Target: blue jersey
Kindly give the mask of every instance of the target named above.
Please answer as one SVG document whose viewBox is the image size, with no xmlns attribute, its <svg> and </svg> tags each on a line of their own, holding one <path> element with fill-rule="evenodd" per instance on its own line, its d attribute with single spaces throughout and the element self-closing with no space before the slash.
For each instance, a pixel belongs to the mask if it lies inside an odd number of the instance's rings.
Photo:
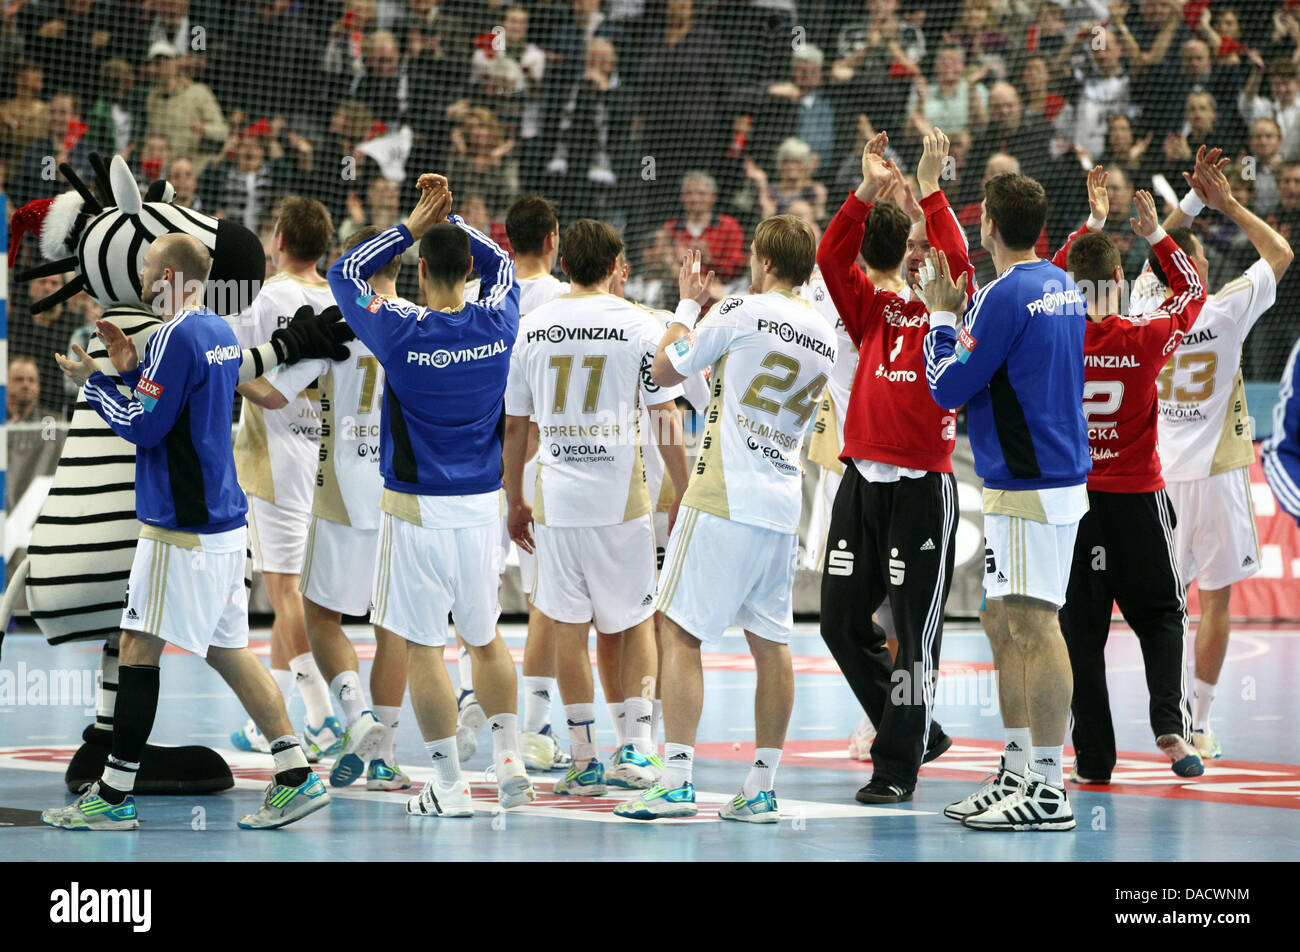
<svg viewBox="0 0 1300 952">
<path fill-rule="evenodd" d="M 1013 265 L 974 295 L 959 326 L 933 317 L 925 343 L 927 381 L 935 401 L 943 407 L 967 406 L 968 426 L 976 471 L 990 489 L 1030 490 L 1081 485 L 1091 468 L 1087 427 L 1083 409 L 1086 302 L 1068 274 L 1045 259 Z"/>
<path fill-rule="evenodd" d="M 148 525 L 199 533 L 220 533 L 246 524 L 247 500 L 237 480 L 231 436 L 231 413 L 243 353 L 228 323 L 205 307 L 185 310 L 161 326 L 149 339 L 140 366 L 120 376 L 134 394 L 125 399 L 109 377 L 97 370 L 84 386 L 86 400 L 118 435 L 137 446 L 135 492 L 137 517 Z"/>
<path fill-rule="evenodd" d="M 1263 467 L 1267 481 L 1282 508 L 1300 522 L 1300 395 L 1295 388 L 1300 375 L 1300 340 L 1297 341 L 1290 355 L 1282 381 L 1278 402 L 1274 408 L 1272 433 L 1262 447 Z"/>
<path fill-rule="evenodd" d="M 450 313 L 412 305 L 398 305 L 376 294 L 367 280 L 374 272 L 404 252 L 414 241 L 404 225 L 393 227 L 348 251 L 328 271 L 329 284 L 348 324 L 382 364 L 385 374 L 380 466 L 386 489 L 420 495 L 472 495 L 500 489 L 504 396 L 511 354 L 519 326 L 519 289 L 510 257 L 495 243 L 454 216 L 450 220 L 468 233 L 475 267 L 482 279 L 479 300 Z"/>
</svg>

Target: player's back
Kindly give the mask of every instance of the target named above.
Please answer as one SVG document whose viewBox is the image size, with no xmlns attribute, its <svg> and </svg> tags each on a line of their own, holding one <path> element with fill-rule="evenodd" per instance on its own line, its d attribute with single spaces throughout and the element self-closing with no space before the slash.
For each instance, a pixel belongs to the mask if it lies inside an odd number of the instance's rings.
<svg viewBox="0 0 1300 952">
<path fill-rule="evenodd" d="M 835 331 L 807 302 L 782 291 L 728 298 L 718 303 L 697 327 L 695 348 L 703 359 L 712 360 L 712 394 L 698 456 L 683 504 L 732 520 L 785 532 L 797 531 L 802 502 L 800 457 L 804 436 L 832 372 L 836 356 Z"/>
<path fill-rule="evenodd" d="M 519 311 L 522 316 L 549 302 L 557 297 L 570 291 L 570 284 L 561 281 L 549 273 L 541 276 L 526 278 L 518 278 L 520 293 Z"/>
<path fill-rule="evenodd" d="M 651 512 L 639 432 L 640 405 L 647 400 L 663 402 L 673 399 L 678 388 L 661 390 L 645 373 L 663 332 L 658 322 L 642 308 L 607 293 L 565 293 L 529 313 L 521 322 L 512 362 L 507 412 L 535 417 L 539 431 L 539 470 L 533 504 L 535 521 L 552 526 L 596 526 L 620 523 Z"/>
</svg>

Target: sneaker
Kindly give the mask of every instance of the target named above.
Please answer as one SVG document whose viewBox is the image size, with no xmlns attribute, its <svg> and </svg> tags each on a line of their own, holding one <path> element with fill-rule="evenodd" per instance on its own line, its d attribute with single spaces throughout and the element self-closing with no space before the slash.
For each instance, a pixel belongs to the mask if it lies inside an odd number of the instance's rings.
<svg viewBox="0 0 1300 952">
<path fill-rule="evenodd" d="M 647 755 L 639 753 L 632 744 L 626 744 L 618 750 L 612 763 L 608 778 L 609 786 L 625 789 L 648 789 L 654 786 L 662 775 L 664 764 L 658 755 L 654 753 Z"/>
<path fill-rule="evenodd" d="M 459 817 L 473 817 L 474 808 L 469 786 L 463 779 L 445 787 L 431 780 L 425 784 L 420 794 L 408 799 L 406 808 L 408 814 L 420 816 Z"/>
<path fill-rule="evenodd" d="M 506 756 L 500 767 L 495 769 L 498 786 L 498 801 L 502 809 L 509 809 L 536 801 L 536 791 L 518 756 Z"/>
<path fill-rule="evenodd" d="M 1192 741 L 1195 748 L 1202 760 L 1217 759 L 1222 758 L 1222 749 L 1213 731 L 1194 730 L 1192 737 Z"/>
<path fill-rule="evenodd" d="M 1204 767 L 1201 755 L 1180 736 L 1175 734 L 1166 734 L 1156 738 L 1156 746 L 1170 759 L 1172 772 L 1181 777 L 1196 777 L 1204 774 Z"/>
<path fill-rule="evenodd" d="M 1067 831 L 1075 829 L 1076 821 L 1065 790 L 1049 786 L 1042 775 L 1027 770 L 1023 789 L 1001 799 L 982 812 L 965 817 L 962 822 L 967 828 L 989 831 Z"/>
<path fill-rule="evenodd" d="M 1003 757 L 997 772 L 986 779 L 979 789 L 967 797 L 948 806 L 944 811 L 944 816 L 961 822 L 966 817 L 982 812 L 1003 799 L 1019 791 L 1024 784 L 1024 778 L 1005 769 L 1005 757 Z"/>
<path fill-rule="evenodd" d="M 390 766 L 382 759 L 370 760 L 367 769 L 367 776 L 366 789 L 373 791 L 386 791 L 407 789 L 411 787 L 411 779 L 395 764 Z"/>
<path fill-rule="evenodd" d="M 456 736 L 459 760 L 463 764 L 477 752 L 477 733 L 487 724 L 487 717 L 473 691 L 462 691 L 458 698 L 458 723 Z"/>
<path fill-rule="evenodd" d="M 747 799 L 741 791 L 731 800 L 726 802 L 718 811 L 721 819 L 755 823 L 764 823 L 773 824 L 778 823 L 780 819 L 777 801 L 773 791 L 761 792 L 753 799 Z"/>
<path fill-rule="evenodd" d="M 944 754 L 953 746 L 953 739 L 945 733 L 940 734 L 931 736 L 926 750 L 923 755 L 922 764 L 928 764 Z"/>
<path fill-rule="evenodd" d="M 138 829 L 139 823 L 134 797 L 128 794 L 123 802 L 114 806 L 98 796 L 100 782 L 95 782 L 72 803 L 66 806 L 44 810 L 41 815 L 42 822 L 53 827 L 71 830 L 119 830 L 123 831 Z"/>
<path fill-rule="evenodd" d="M 874 777 L 856 793 L 855 798 L 859 803 L 872 804 L 897 803 L 911 801 L 913 797 L 913 792 L 895 784 Z"/>
<path fill-rule="evenodd" d="M 556 782 L 553 787 L 553 793 L 557 795 L 600 797 L 607 793 L 604 765 L 597 759 L 593 758 L 583 770 L 574 766 L 569 769 L 564 778 Z"/>
<path fill-rule="evenodd" d="M 336 755 L 341 751 L 346 733 L 336 716 L 330 715 L 317 729 L 304 722 L 303 737 L 308 763 L 316 763 L 322 759 Z"/>
<path fill-rule="evenodd" d="M 1080 775 L 1076 765 L 1069 778 L 1070 782 L 1083 785 L 1108 785 L 1111 781 L 1110 776 L 1090 778 Z"/>
<path fill-rule="evenodd" d="M 572 757 L 563 752 L 551 733 L 551 725 L 547 724 L 539 732 L 521 732 L 519 736 L 520 752 L 526 769 L 547 772 L 562 768 L 567 769 L 573 766 Z"/>
<path fill-rule="evenodd" d="M 613 810 L 614 814 L 622 817 L 643 820 L 653 820 L 659 818 L 684 817 L 692 817 L 697 815 L 698 811 L 695 801 L 695 791 L 692 783 L 688 782 L 670 790 L 659 783 L 635 797 L 617 805 Z"/>
<path fill-rule="evenodd" d="M 237 822 L 240 829 L 276 829 L 293 823 L 329 805 L 330 797 L 325 786 L 313 772 L 302 785 L 292 787 L 272 782 L 266 787 L 263 804 L 256 813 L 245 815 Z"/>
<path fill-rule="evenodd" d="M 366 774 L 367 763 L 383 741 L 386 728 L 368 709 L 345 731 L 341 750 L 330 771 L 329 780 L 331 786 L 340 787 L 349 785 Z"/>
<path fill-rule="evenodd" d="M 876 729 L 865 714 L 850 736 L 848 744 L 848 756 L 852 759 L 859 761 L 868 761 L 870 757 L 870 749 L 876 735 Z"/>
<path fill-rule="evenodd" d="M 251 719 L 244 726 L 229 736 L 232 744 L 237 750 L 265 753 L 270 753 L 270 744 Z"/>
</svg>

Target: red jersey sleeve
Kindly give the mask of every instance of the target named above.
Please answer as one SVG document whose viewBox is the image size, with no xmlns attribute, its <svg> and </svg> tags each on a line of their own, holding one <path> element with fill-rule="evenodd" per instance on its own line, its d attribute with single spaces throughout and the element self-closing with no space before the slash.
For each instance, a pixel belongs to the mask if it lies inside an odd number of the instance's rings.
<svg viewBox="0 0 1300 952">
<path fill-rule="evenodd" d="M 1166 236 L 1152 247 L 1169 282 L 1171 295 L 1158 310 L 1141 316 L 1136 328 L 1140 333 L 1142 347 L 1149 357 L 1163 364 L 1198 317 L 1206 300 L 1205 290 L 1195 267 L 1187 253 L 1171 238 Z"/>
<path fill-rule="evenodd" d="M 920 204 L 925 216 L 927 238 L 932 248 L 942 251 L 946 257 L 953 280 L 959 280 L 960 273 L 966 273 L 968 277 L 966 291 L 968 299 L 977 291 L 974 269 L 971 263 L 969 249 L 965 233 L 944 192 L 939 190 L 921 199 Z"/>
<path fill-rule="evenodd" d="M 876 288 L 856 262 L 865 233 L 865 222 L 872 206 L 863 202 L 851 193 L 826 228 L 817 251 L 817 263 L 833 302 L 855 346 L 860 348 L 867 315 L 875 305 Z"/>
</svg>

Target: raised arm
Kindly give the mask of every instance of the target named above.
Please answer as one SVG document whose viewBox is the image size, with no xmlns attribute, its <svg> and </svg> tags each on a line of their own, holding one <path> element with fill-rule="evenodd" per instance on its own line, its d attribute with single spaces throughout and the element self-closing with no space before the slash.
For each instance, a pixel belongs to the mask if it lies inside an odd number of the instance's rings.
<svg viewBox="0 0 1300 952">
<path fill-rule="evenodd" d="M 965 290 L 968 299 L 976 291 L 974 270 L 965 233 L 940 185 L 940 179 L 948 165 L 950 143 L 948 137 L 936 126 L 923 140 L 923 152 L 917 168 L 917 181 L 922 195 L 920 206 L 925 217 L 927 238 L 932 248 L 942 251 L 954 276 L 967 275 Z"/>
<path fill-rule="evenodd" d="M 1272 268 L 1275 278 L 1279 280 L 1290 265 L 1295 255 L 1287 239 L 1234 198 L 1226 178 L 1216 165 L 1198 165 L 1195 175 L 1204 192 L 1207 205 L 1222 213 L 1240 227 L 1260 256 Z"/>
<path fill-rule="evenodd" d="M 1159 357 L 1166 358 L 1172 353 L 1177 341 L 1191 326 L 1201 311 L 1205 301 L 1205 289 L 1191 259 L 1159 225 L 1154 200 L 1149 192 L 1140 189 L 1134 199 L 1138 217 L 1129 219 L 1133 231 L 1151 245 L 1168 280 L 1172 296 L 1164 302 L 1157 314 L 1147 315 L 1147 326 L 1154 329 L 1147 334 L 1151 339 L 1151 348 L 1160 350 Z"/>
<path fill-rule="evenodd" d="M 1109 212 L 1109 200 L 1106 188 L 1107 174 L 1102 166 L 1096 165 L 1087 172 L 1087 191 L 1089 203 L 1089 217 L 1086 223 L 1068 236 L 1064 244 L 1053 257 L 1052 263 L 1065 271 L 1070 246 L 1076 238 L 1083 234 L 1102 231 Z"/>
</svg>

